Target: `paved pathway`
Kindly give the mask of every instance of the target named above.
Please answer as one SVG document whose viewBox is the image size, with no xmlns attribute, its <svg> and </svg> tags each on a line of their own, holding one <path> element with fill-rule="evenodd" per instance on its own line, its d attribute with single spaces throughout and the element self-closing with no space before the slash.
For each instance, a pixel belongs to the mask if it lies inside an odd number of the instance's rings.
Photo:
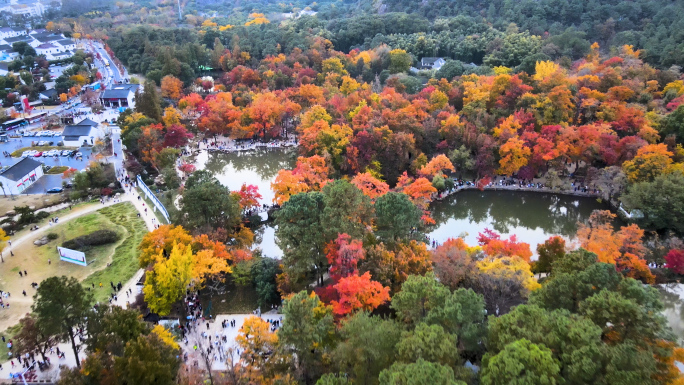
<svg viewBox="0 0 684 385">
<path fill-rule="evenodd" d="M 59 349 L 65 352 L 65 359 L 58 359 L 56 354 L 47 354 L 53 364 L 49 371 L 42 372 L 38 372 L 39 378 L 45 380 L 56 380 L 59 373 L 59 365 L 65 365 L 71 367 L 76 366 L 76 361 L 70 343 L 63 343 L 58 345 Z M 143 202 L 137 199 L 138 194 L 134 191 L 129 190 L 119 197 L 119 202 L 130 202 L 138 210 L 150 231 L 154 229 L 155 218 L 152 213 L 145 214 L 144 209 Z M 111 199 L 103 205 L 99 204 L 92 205 L 69 214 L 64 215 L 60 217 L 59 222 L 63 223 L 73 219 L 112 205 L 118 203 Z M 9 360 L 5 362 L 5 357 L 0 359 L 0 384 L 4 384 L 10 378 L 10 374 L 19 372 L 21 367 L 16 360 L 12 360 L 15 364 L 14 369 Z M 51 226 L 45 226 L 35 231 L 27 233 L 16 239 L 12 239 L 12 247 L 16 247 L 51 228 Z M 135 292 L 136 288 L 136 284 L 143 272 L 141 268 L 132 278 L 123 285 L 122 289 L 122 293 L 130 288 Z M 118 141 L 119 135 L 118 131 L 112 134 L 114 152 L 121 153 L 121 145 Z M 117 157 L 108 159 L 114 164 L 118 174 L 122 164 L 121 155 Z M 126 307 L 126 297 L 122 295 L 115 304 Z M 82 359 L 86 356 L 84 353 L 80 351 L 79 358 Z"/>
</svg>

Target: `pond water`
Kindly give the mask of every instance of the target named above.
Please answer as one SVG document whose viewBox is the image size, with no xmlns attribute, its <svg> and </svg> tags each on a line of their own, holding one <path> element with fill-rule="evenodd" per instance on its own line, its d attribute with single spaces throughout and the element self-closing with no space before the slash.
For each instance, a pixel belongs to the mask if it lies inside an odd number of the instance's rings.
<svg viewBox="0 0 684 385">
<path fill-rule="evenodd" d="M 664 306 L 663 314 L 674 333 L 680 346 L 684 346 L 684 318 L 682 314 L 682 306 L 684 303 L 684 284 L 669 284 L 658 286 L 661 300 Z"/>
<path fill-rule="evenodd" d="M 428 234 L 431 240 L 441 243 L 450 238 L 462 236 L 468 245 L 477 245 L 477 234 L 488 228 L 501 234 L 503 238 L 515 234 L 519 240 L 530 244 L 532 251 L 536 253 L 537 244 L 542 243 L 552 235 L 560 235 L 568 241 L 574 240 L 578 222 L 585 222 L 594 210 L 607 210 L 608 206 L 600 203 L 594 198 L 559 195 L 537 192 L 491 191 L 466 190 L 457 193 L 442 201 L 433 203 L 431 207 L 436 224 Z"/>
<path fill-rule="evenodd" d="M 270 187 L 280 169 L 293 169 L 296 163 L 296 150 L 287 149 L 264 148 L 250 151 L 228 153 L 204 151 L 197 155 L 195 162 L 197 169 L 204 169 L 211 172 L 222 184 L 232 190 L 239 190 L 243 183 L 256 185 L 262 197 L 261 203 L 271 204 L 274 194 Z M 275 258 L 281 258 L 283 254 L 281 249 L 275 243 L 275 227 L 271 222 L 259 228 L 255 233 L 255 246 L 261 249 L 264 256 Z"/>
<path fill-rule="evenodd" d="M 593 210 L 609 208 L 592 198 L 564 196 L 545 193 L 529 192 L 491 191 L 466 190 L 456 193 L 443 201 L 432 204 L 433 217 L 437 223 L 428 233 L 430 239 L 440 243 L 451 237 L 464 236 L 467 243 L 473 245 L 477 244 L 477 234 L 487 228 L 491 229 L 507 237 L 512 234 L 516 234 L 519 240 L 529 243 L 534 253 L 538 243 L 542 243 L 552 235 L 561 235 L 569 241 L 573 241 L 577 228 L 577 223 L 586 221 Z M 198 169 L 205 169 L 213 173 L 220 182 L 231 190 L 238 190 L 243 183 L 256 185 L 263 197 L 262 203 L 271 203 L 274 195 L 270 187 L 280 169 L 294 167 L 296 163 L 296 149 L 269 149 L 265 148 L 251 151 L 227 153 L 215 152 L 202 152 L 196 158 L 195 163 Z M 282 257 L 282 252 L 275 243 L 275 229 L 272 223 L 261 227 L 256 233 L 256 247 L 260 247 L 265 256 L 276 258 Z"/>
<path fill-rule="evenodd" d="M 262 203 L 271 204 L 274 194 L 270 187 L 280 169 L 289 169 L 294 168 L 296 161 L 296 151 L 291 149 L 284 149 L 265 148 L 249 151 L 227 153 L 217 152 L 208 152 L 204 151 L 198 154 L 195 159 L 195 167 L 209 171 L 223 184 L 231 190 L 239 190 L 243 183 L 257 186 L 262 197 Z"/>
</svg>

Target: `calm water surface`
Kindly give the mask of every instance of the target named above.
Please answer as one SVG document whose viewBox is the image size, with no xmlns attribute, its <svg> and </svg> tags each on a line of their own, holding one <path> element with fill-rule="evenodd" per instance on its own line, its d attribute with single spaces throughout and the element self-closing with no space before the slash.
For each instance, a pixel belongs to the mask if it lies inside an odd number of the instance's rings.
<svg viewBox="0 0 684 385">
<path fill-rule="evenodd" d="M 529 243 L 534 252 L 538 243 L 542 243 L 552 235 L 561 235 L 569 241 L 573 241 L 577 228 L 577 223 L 586 221 L 593 210 L 608 208 L 592 198 L 563 196 L 544 193 L 528 192 L 488 191 L 469 190 L 460 192 L 440 202 L 435 202 L 431 207 L 436 224 L 429 232 L 429 238 L 441 243 L 451 237 L 464 236 L 467 243 L 473 245 L 477 244 L 477 234 L 487 227 L 507 237 L 515 233 L 519 240 Z M 231 190 L 238 190 L 243 183 L 257 185 L 263 198 L 261 203 L 270 203 L 275 196 L 269 187 L 280 169 L 294 167 L 296 163 L 296 149 L 260 149 L 254 151 L 233 153 L 203 152 L 196 157 L 197 169 L 205 169 L 213 173 L 220 182 Z M 256 233 L 257 246 L 261 248 L 265 256 L 278 258 L 282 256 L 282 252 L 275 243 L 275 229 L 271 223 L 260 228 Z"/>
<path fill-rule="evenodd" d="M 256 185 L 262 197 L 261 203 L 271 204 L 274 194 L 270 187 L 280 169 L 293 169 L 296 163 L 296 150 L 290 149 L 272 149 L 267 148 L 250 151 L 229 153 L 213 152 L 203 152 L 198 155 L 195 162 L 197 168 L 209 171 L 225 186 L 232 190 L 239 190 L 243 183 Z M 263 255 L 274 258 L 279 258 L 283 255 L 282 250 L 275 244 L 275 228 L 271 222 L 255 231 L 255 247 L 261 248 Z"/>
<path fill-rule="evenodd" d="M 436 202 L 431 205 L 433 217 L 437 223 L 428 234 L 430 239 L 441 243 L 452 237 L 462 236 L 469 245 L 477 245 L 477 235 L 486 228 L 496 231 L 506 238 L 510 235 L 517 235 L 519 241 L 529 243 L 534 253 L 537 243 L 542 243 L 552 235 L 560 235 L 568 241 L 574 240 L 578 222 L 585 222 L 594 210 L 607 210 L 608 206 L 598 202 L 595 198 L 567 196 L 533 192 L 493 191 L 468 190 L 459 192 L 440 202 Z"/>
<path fill-rule="evenodd" d="M 684 284 L 669 284 L 665 285 L 660 285 L 658 289 L 661 295 L 661 301 L 663 302 L 664 308 L 663 314 L 674 333 L 680 346 L 684 346 L 684 318 L 682 315 L 682 306 L 684 303 Z"/>
<path fill-rule="evenodd" d="M 250 151 L 227 153 L 202 151 L 196 158 L 195 163 L 197 169 L 204 169 L 213 173 L 220 182 L 231 190 L 239 190 L 242 183 L 256 185 L 263 198 L 262 203 L 270 204 L 274 196 L 270 186 L 280 169 L 292 169 L 296 163 L 296 151 L 289 149 L 270 149 L 266 148 Z"/>
</svg>

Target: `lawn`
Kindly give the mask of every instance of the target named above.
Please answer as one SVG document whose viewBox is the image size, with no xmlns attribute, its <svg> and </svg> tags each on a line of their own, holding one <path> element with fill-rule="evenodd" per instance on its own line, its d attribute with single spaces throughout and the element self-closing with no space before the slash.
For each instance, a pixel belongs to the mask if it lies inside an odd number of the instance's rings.
<svg viewBox="0 0 684 385">
<path fill-rule="evenodd" d="M 44 279 L 53 276 L 65 275 L 74 277 L 82 281 L 87 288 L 95 283 L 94 297 L 96 301 L 105 301 L 110 293 L 109 282 L 126 282 L 138 271 L 137 247 L 147 230 L 144 220 L 137 217 L 137 211 L 131 203 L 125 202 L 104 208 L 52 227 L 42 234 L 55 233 L 59 237 L 40 247 L 33 245 L 33 239 L 13 248 L 14 257 L 5 254 L 4 273 L 0 274 L 0 289 L 11 292 L 10 302 L 11 306 L 10 310 L 0 310 L 0 330 L 10 328 L 26 313 L 30 311 L 34 289 L 30 287 L 31 282 L 40 282 Z M 115 231 L 120 235 L 120 239 L 112 244 L 93 247 L 85 252 L 89 265 L 85 267 L 60 261 L 55 247 L 59 245 L 65 240 L 90 233 L 101 228 Z M 20 277 L 17 272 L 27 270 L 29 277 Z M 99 282 L 103 282 L 103 288 L 99 289 Z M 24 289 L 28 296 L 21 296 Z"/>
<path fill-rule="evenodd" d="M 18 333 L 19 329 L 19 324 L 18 324 L 11 327 L 0 333 L 0 335 L 4 336 L 8 342 L 12 338 Z M 0 362 L 4 362 L 9 359 L 8 354 L 9 350 L 6 345 L 6 342 L 2 344 L 0 339 Z"/>
<path fill-rule="evenodd" d="M 68 170 L 70 168 L 67 166 L 57 166 L 50 168 L 47 172 L 47 174 L 61 174 Z"/>
<path fill-rule="evenodd" d="M 31 147 L 27 147 L 21 148 L 11 153 L 11 157 L 21 157 L 24 151 L 29 151 L 34 150 L 43 152 L 50 150 L 58 150 L 62 151 L 64 150 L 68 150 L 72 151 L 77 149 L 76 147 L 54 146 L 33 146 Z"/>
<path fill-rule="evenodd" d="M 106 289 L 109 285 L 109 281 L 115 283 L 120 282 L 124 283 L 130 279 L 136 273 L 139 268 L 138 261 L 138 252 L 137 248 L 143 237 L 148 231 L 143 219 L 137 217 L 137 211 L 133 205 L 129 203 L 123 203 L 105 208 L 98 211 L 112 223 L 124 231 L 125 234 L 115 247 L 110 265 L 105 269 L 97 271 L 86 278 L 83 282 L 86 286 L 94 284 L 97 288 L 101 281 Z M 107 299 L 109 294 L 109 290 L 96 290 L 95 296 L 95 300 L 101 302 Z"/>
</svg>

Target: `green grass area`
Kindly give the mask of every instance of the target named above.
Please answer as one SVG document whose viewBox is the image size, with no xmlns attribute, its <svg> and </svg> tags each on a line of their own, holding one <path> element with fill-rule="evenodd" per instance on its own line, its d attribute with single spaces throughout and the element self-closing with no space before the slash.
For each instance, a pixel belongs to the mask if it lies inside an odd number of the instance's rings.
<svg viewBox="0 0 684 385">
<path fill-rule="evenodd" d="M 27 147 L 21 148 L 11 153 L 12 158 L 13 157 L 18 157 L 22 156 L 23 152 L 28 151 L 34 150 L 44 152 L 44 151 L 53 150 L 68 150 L 72 151 L 77 149 L 76 147 L 54 146 L 34 146 L 32 147 Z"/>
<path fill-rule="evenodd" d="M 57 167 L 53 167 L 49 170 L 48 170 L 46 174 L 61 174 L 68 170 L 70 168 L 67 166 L 55 166 Z"/>
<path fill-rule="evenodd" d="M 5 336 L 6 340 L 13 339 L 15 335 L 19 332 L 19 324 L 18 324 L 11 327 L 0 333 L 0 335 Z M 9 350 L 6 345 L 8 343 L 1 343 L 0 339 L 0 362 L 4 362 L 9 358 L 8 355 Z"/>
<path fill-rule="evenodd" d="M 138 263 L 138 252 L 137 248 L 143 237 L 148 231 L 143 219 L 137 217 L 137 211 L 133 205 L 129 203 L 120 203 L 97 211 L 119 229 L 123 229 L 124 235 L 114 248 L 111 264 L 104 269 L 95 272 L 86 278 L 82 283 L 86 286 L 92 286 L 94 283 L 97 289 L 101 281 L 104 287 L 102 290 L 96 289 L 95 294 L 95 300 L 102 302 L 108 298 L 109 292 L 109 282 L 122 282 L 122 284 L 129 280 L 136 272 L 139 268 Z"/>
</svg>

